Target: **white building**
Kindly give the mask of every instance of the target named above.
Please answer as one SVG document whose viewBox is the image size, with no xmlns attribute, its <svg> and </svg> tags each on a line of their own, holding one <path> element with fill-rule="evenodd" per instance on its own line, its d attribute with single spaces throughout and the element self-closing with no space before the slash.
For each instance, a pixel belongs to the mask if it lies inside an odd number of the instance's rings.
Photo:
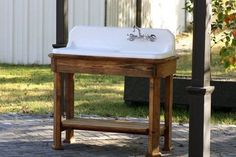
<svg viewBox="0 0 236 157">
<path fill-rule="evenodd" d="M 0 0 L 0 63 L 23 64 L 49 64 L 50 62 L 48 55 L 52 48 L 52 44 L 55 44 L 56 32 L 56 0 Z M 129 27 L 134 25 L 135 23 L 136 0 L 69 0 L 69 13 L 68 17 L 69 21 L 69 30 L 75 25 L 94 25 L 103 26 L 106 24 L 108 26 Z M 183 0 L 143 0 L 143 4 L 142 8 L 143 12 L 142 17 L 142 23 L 143 27 L 162 28 L 166 28 L 171 30 L 175 35 L 185 29 L 185 22 L 186 20 L 184 7 L 185 1 Z"/>
</svg>

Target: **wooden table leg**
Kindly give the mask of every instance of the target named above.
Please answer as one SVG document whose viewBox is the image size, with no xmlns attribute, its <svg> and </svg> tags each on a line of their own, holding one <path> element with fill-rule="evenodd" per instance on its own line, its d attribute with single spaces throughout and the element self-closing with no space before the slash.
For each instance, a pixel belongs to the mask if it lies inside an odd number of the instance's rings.
<svg viewBox="0 0 236 157">
<path fill-rule="evenodd" d="M 52 144 L 53 149 L 59 150 L 57 149 L 62 149 L 61 140 L 61 108 L 61 102 L 62 92 L 61 87 L 62 89 L 62 83 L 61 79 L 62 79 L 61 73 L 55 72 L 54 75 L 54 114 L 53 137 L 53 146 Z"/>
<path fill-rule="evenodd" d="M 150 78 L 149 89 L 149 126 L 148 145 L 148 154 L 147 156 L 153 157 L 157 157 L 161 156 L 160 151 L 160 78 Z"/>
<path fill-rule="evenodd" d="M 74 74 L 67 73 L 69 74 L 65 74 L 65 92 L 64 96 L 65 94 L 66 111 L 66 119 L 73 119 L 74 117 Z M 74 134 L 74 130 L 72 129 L 67 129 L 65 134 L 65 138 L 64 142 L 67 143 L 71 143 L 75 142 Z"/>
<path fill-rule="evenodd" d="M 172 144 L 171 139 L 172 141 L 172 114 L 173 96 L 173 75 L 171 75 L 165 78 L 165 113 L 164 111 L 165 123 L 164 140 L 164 150 L 166 151 L 170 151 L 172 148 Z"/>
</svg>

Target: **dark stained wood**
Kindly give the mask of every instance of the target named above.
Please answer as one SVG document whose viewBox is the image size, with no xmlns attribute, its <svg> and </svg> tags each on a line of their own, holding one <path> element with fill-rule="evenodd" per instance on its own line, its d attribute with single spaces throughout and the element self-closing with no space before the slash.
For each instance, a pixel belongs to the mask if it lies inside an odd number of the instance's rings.
<svg viewBox="0 0 236 157">
<path fill-rule="evenodd" d="M 62 130 L 61 121 L 61 99 L 62 95 L 61 90 L 61 73 L 55 73 L 54 76 L 54 108 L 54 121 L 53 138 L 53 146 L 52 144 L 53 149 L 59 150 L 62 149 L 61 140 L 61 128 Z"/>
<path fill-rule="evenodd" d="M 68 0 L 56 0 L 56 44 L 53 44 L 53 47 L 56 48 L 65 47 L 67 42 L 68 34 Z"/>
<path fill-rule="evenodd" d="M 172 135 L 172 114 L 173 96 L 173 75 L 171 75 L 165 78 L 165 109 L 164 113 L 165 121 L 165 128 L 164 135 L 165 133 L 164 144 L 164 150 L 166 151 L 170 151 L 172 147 L 172 141 L 171 143 Z"/>
<path fill-rule="evenodd" d="M 189 99 L 190 101 L 190 120 L 189 131 L 190 129 L 189 138 L 189 157 L 206 157 L 210 156 L 210 128 L 211 106 L 211 94 L 215 88 L 210 87 L 210 61 L 211 35 L 210 37 L 211 29 L 211 15 L 212 9 L 211 4 L 211 0 L 194 0 L 193 21 L 194 21 L 193 26 L 193 42 L 192 65 L 192 80 L 191 87 L 188 87 L 187 89 L 190 95 Z"/>
<path fill-rule="evenodd" d="M 142 0 L 136 0 L 136 26 L 141 27 L 142 27 Z"/>
<path fill-rule="evenodd" d="M 209 86 L 210 84 L 210 66 L 211 38 L 210 36 L 211 32 L 211 14 L 212 10 L 211 5 L 211 0 L 194 0 L 194 14 L 193 35 L 193 46 L 192 63 L 193 61 L 192 68 L 192 85 L 200 87 L 205 86 Z"/>
<path fill-rule="evenodd" d="M 77 118 L 79 119 L 74 119 L 66 120 L 62 121 L 62 127 L 66 129 L 67 128 L 77 129 L 82 130 L 88 130 L 97 131 L 112 132 L 129 133 L 136 134 L 142 134 L 146 135 L 149 133 L 148 129 L 148 125 L 147 123 L 143 123 L 133 122 L 122 120 L 109 120 L 87 119 Z M 161 135 L 165 134 L 164 133 L 164 124 L 161 128 Z"/>
<path fill-rule="evenodd" d="M 74 118 L 74 74 L 65 74 L 65 95 L 66 111 L 66 119 L 69 120 Z M 70 129 L 66 129 L 66 132 L 65 137 L 66 135 L 64 142 L 67 143 L 73 143 L 75 141 L 74 134 L 74 130 L 69 128 Z"/>
<path fill-rule="evenodd" d="M 148 144 L 148 156 L 156 157 L 157 156 L 161 156 L 160 151 L 160 147 L 159 143 L 160 139 L 160 78 L 153 77 L 155 78 L 150 78 L 149 91 L 149 125 Z"/>
</svg>

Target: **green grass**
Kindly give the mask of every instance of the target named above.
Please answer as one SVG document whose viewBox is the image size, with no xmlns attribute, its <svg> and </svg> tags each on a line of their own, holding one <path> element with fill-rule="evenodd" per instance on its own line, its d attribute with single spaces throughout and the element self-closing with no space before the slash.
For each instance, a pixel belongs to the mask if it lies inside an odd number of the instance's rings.
<svg viewBox="0 0 236 157">
<path fill-rule="evenodd" d="M 0 101 L 0 113 L 13 112 L 36 113 L 45 113 L 49 110 L 52 110 L 52 102 L 51 104 L 52 96 L 52 90 L 53 86 L 52 82 L 53 78 L 49 69 L 49 67 L 43 66 L 22 66 L 0 65 L 0 96 L 1 94 Z"/>
<path fill-rule="evenodd" d="M 220 59 L 219 55 L 215 52 L 211 54 L 211 77 L 214 79 L 220 78 L 221 79 L 223 78 L 228 79 L 235 79 L 236 77 L 236 71 L 226 71 L 222 64 L 220 63 Z M 187 54 L 179 55 L 179 58 L 177 62 L 177 71 L 176 75 L 181 76 L 191 76 L 192 58 L 192 57 L 191 53 L 185 53 Z"/>
<path fill-rule="evenodd" d="M 49 66 L 25 66 L 0 64 L 0 113 L 7 113 L 11 112 L 33 114 L 40 114 L 51 113 L 53 109 L 53 74 L 51 71 Z M 75 78 L 76 82 L 75 89 L 75 114 L 90 114 L 111 117 L 148 117 L 148 108 L 146 104 L 138 105 L 139 104 L 129 105 L 125 104 L 123 100 L 124 78 L 120 76 L 92 75 L 84 74 L 77 74 Z M 214 112 L 212 119 L 213 123 L 230 124 L 236 124 L 236 119 L 235 112 Z M 173 121 L 181 123 L 188 122 L 188 113 L 186 108 L 175 106 L 173 114 Z M 187 69 L 187 68 L 182 71 L 178 70 L 178 74 L 183 74 Z M 179 64 L 179 66 L 183 66 L 182 69 L 186 66 Z M 180 58 L 184 60 L 189 58 Z M 161 118 L 163 119 L 163 114 Z"/>
</svg>

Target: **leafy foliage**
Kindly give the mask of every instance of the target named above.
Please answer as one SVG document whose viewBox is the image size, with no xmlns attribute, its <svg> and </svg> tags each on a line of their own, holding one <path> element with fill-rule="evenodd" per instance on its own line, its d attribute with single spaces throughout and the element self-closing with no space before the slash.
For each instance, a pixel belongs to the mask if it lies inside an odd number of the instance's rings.
<svg viewBox="0 0 236 157">
<path fill-rule="evenodd" d="M 219 51 L 219 54 L 221 58 L 221 62 L 227 70 L 236 70 L 236 0 L 212 0 L 212 11 L 213 15 L 212 22 L 212 38 L 213 46 L 219 42 L 223 42 L 224 44 Z M 185 8 L 188 12 L 192 12 L 193 10 L 193 0 L 187 0 L 186 5 L 185 3 Z M 220 33 L 220 38 L 219 36 Z"/>
</svg>

